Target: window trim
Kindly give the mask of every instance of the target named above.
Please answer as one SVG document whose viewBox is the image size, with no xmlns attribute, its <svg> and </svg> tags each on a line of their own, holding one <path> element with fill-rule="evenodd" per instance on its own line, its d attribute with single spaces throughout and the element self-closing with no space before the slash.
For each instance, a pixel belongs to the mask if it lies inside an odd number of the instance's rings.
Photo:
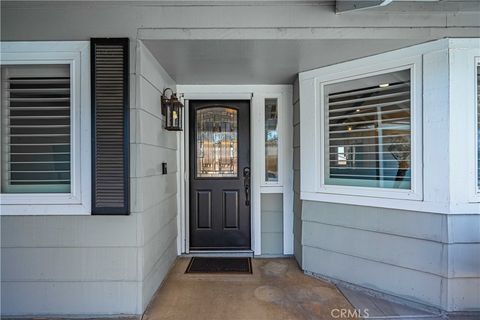
<svg viewBox="0 0 480 320">
<path fill-rule="evenodd" d="M 416 76 L 416 66 L 414 62 L 408 64 L 374 71 L 340 78 L 336 77 L 330 80 L 322 81 L 318 83 L 319 97 L 321 137 L 320 140 L 320 156 L 321 161 L 320 172 L 320 181 L 319 192 L 327 193 L 353 195 L 382 197 L 389 198 L 418 200 L 422 200 L 421 188 L 419 185 L 418 173 L 421 169 L 421 146 L 418 142 L 421 138 L 421 122 L 418 124 L 418 118 L 421 118 L 421 107 L 417 97 L 419 91 L 421 91 L 417 84 L 418 80 Z M 401 189 L 335 185 L 330 185 L 325 182 L 327 176 L 324 163 L 326 158 L 325 141 L 326 134 L 325 119 L 326 105 L 325 107 L 324 87 L 328 85 L 353 80 L 405 70 L 410 70 L 410 80 L 411 86 L 410 97 L 411 103 L 410 107 L 411 113 L 411 129 L 410 133 L 411 141 L 411 163 L 412 177 L 410 189 Z"/>
<path fill-rule="evenodd" d="M 0 194 L 1 211 L 0 215 L 89 215 L 91 211 L 90 176 L 91 165 L 90 125 L 90 72 L 89 41 L 71 41 L 61 42 L 54 41 L 50 42 L 0 42 L 2 52 L 0 65 L 57 64 L 66 64 L 70 65 L 71 89 L 71 177 L 71 193 L 18 193 Z"/>
<path fill-rule="evenodd" d="M 361 59 L 315 70 L 314 74 L 307 74 L 300 78 L 301 90 L 301 103 L 313 104 L 308 111 L 303 111 L 301 118 L 302 127 L 305 123 L 314 124 L 312 137 L 301 136 L 301 145 L 313 143 L 313 149 L 309 156 L 314 163 L 307 166 L 315 171 L 302 175 L 302 199 L 349 203 L 355 204 L 360 203 L 369 203 L 373 200 L 378 205 L 381 199 L 390 199 L 403 202 L 410 200 L 417 203 L 423 200 L 423 157 L 422 142 L 423 138 L 422 117 L 423 110 L 422 87 L 422 55 L 414 55 L 409 57 L 395 59 L 391 57 L 383 59 L 379 57 L 371 57 L 370 59 L 378 58 L 378 63 L 366 63 Z M 411 190 L 368 187 L 329 185 L 325 184 L 325 168 L 324 164 L 325 154 L 325 113 L 324 86 L 329 84 L 358 79 L 371 76 L 398 71 L 411 69 L 411 128 L 412 154 L 411 158 L 412 168 L 412 175 Z M 307 116 L 313 119 L 306 120 L 307 114 L 311 109 L 315 113 Z M 302 87 L 309 87 L 311 92 L 302 91 Z M 303 169 L 306 160 L 301 159 Z"/>
</svg>

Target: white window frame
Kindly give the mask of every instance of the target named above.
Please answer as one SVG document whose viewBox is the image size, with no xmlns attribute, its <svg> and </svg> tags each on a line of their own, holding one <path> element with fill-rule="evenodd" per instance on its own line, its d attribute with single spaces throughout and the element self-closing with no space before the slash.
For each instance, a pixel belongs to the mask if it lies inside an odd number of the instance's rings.
<svg viewBox="0 0 480 320">
<path fill-rule="evenodd" d="M 409 57 L 398 55 L 370 57 L 368 62 L 362 59 L 310 71 L 300 75 L 301 129 L 301 144 L 304 149 L 306 145 L 311 145 L 311 151 L 301 151 L 302 175 L 302 186 L 301 197 L 305 200 L 323 201 L 378 206 L 387 206 L 387 199 L 393 199 L 398 206 L 398 201 L 413 201 L 417 202 L 423 200 L 423 157 L 422 142 L 423 138 L 422 117 L 423 102 L 422 95 L 422 55 L 417 54 Z M 329 84 L 352 80 L 398 71 L 407 69 L 411 69 L 411 147 L 412 153 L 411 157 L 412 171 L 411 190 L 368 187 L 329 185 L 325 184 L 325 126 L 324 122 L 325 118 L 324 86 Z M 311 172 L 305 173 L 305 168 L 310 168 Z M 302 109 L 305 104 L 308 110 Z M 307 129 L 303 125 L 307 123 Z"/>
<path fill-rule="evenodd" d="M 90 45 L 88 41 L 69 41 L 61 42 L 54 41 L 50 42 L 1 42 L 1 52 L 0 65 L 13 65 L 66 64 L 70 65 L 71 113 L 71 141 L 71 193 L 6 193 L 0 194 L 0 215 L 89 215 L 91 211 L 91 148 L 90 135 L 91 131 L 90 104 L 90 58 L 89 51 Z"/>
</svg>

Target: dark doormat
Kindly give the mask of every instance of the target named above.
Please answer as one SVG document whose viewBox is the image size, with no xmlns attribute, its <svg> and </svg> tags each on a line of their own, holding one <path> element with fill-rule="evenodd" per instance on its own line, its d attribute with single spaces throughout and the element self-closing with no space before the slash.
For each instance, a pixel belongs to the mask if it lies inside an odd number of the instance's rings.
<svg viewBox="0 0 480 320">
<path fill-rule="evenodd" d="M 252 272 L 251 258 L 238 258 L 202 257 L 193 257 L 190 262 L 187 268 L 186 273 L 216 273 L 251 274 Z"/>
</svg>

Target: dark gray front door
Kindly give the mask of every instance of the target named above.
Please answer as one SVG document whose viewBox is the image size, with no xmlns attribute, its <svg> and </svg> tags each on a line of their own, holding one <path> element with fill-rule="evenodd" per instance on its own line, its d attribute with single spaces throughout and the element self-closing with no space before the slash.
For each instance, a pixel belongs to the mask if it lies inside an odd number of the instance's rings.
<svg viewBox="0 0 480 320">
<path fill-rule="evenodd" d="M 190 250 L 227 250 L 250 249 L 250 101 L 193 100 L 189 102 L 189 108 L 190 173 Z"/>
</svg>

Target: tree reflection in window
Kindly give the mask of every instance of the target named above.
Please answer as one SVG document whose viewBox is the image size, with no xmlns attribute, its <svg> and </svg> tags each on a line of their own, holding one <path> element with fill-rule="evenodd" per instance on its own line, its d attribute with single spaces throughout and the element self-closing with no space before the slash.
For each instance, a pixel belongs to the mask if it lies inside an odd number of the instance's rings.
<svg viewBox="0 0 480 320">
<path fill-rule="evenodd" d="M 390 188 L 411 189 L 411 106 L 410 69 L 390 73 L 329 84 L 324 87 L 325 95 L 325 160 L 326 184 L 337 185 Z"/>
<path fill-rule="evenodd" d="M 197 159 L 196 176 L 202 178 L 210 178 L 237 177 L 238 173 L 238 113 L 236 109 L 226 107 L 215 106 L 200 109 L 196 111 L 196 145 Z"/>
</svg>

